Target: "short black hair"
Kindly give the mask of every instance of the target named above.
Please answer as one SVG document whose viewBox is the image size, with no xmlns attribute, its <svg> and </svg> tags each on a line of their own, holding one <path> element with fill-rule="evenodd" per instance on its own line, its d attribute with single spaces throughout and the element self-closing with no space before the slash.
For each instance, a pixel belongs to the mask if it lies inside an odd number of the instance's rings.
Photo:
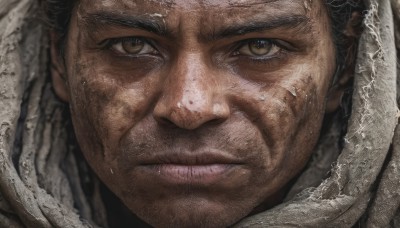
<svg viewBox="0 0 400 228">
<path fill-rule="evenodd" d="M 336 61 L 339 73 L 341 72 L 342 68 L 346 67 L 346 65 L 355 61 L 355 56 L 357 49 L 358 43 L 358 39 L 361 33 L 362 12 L 365 8 L 362 0 L 325 0 L 328 11 L 330 17 L 332 28 L 332 32 L 334 40 L 336 47 Z M 351 25 L 354 30 L 351 34 L 345 29 L 352 18 L 354 19 Z M 353 13 L 354 14 L 357 14 L 355 19 Z"/>
<path fill-rule="evenodd" d="M 60 54 L 63 55 L 64 53 L 65 42 L 73 9 L 77 0 L 41 0 L 45 20 L 50 29 L 54 31 L 58 34 L 59 42 L 58 40 L 58 45 L 60 49 Z"/>
</svg>

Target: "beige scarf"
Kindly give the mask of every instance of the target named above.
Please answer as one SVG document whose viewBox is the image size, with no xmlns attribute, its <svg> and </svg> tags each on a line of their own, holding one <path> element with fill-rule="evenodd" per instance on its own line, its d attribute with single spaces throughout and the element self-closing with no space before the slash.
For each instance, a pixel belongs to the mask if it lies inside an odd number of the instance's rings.
<svg viewBox="0 0 400 228">
<path fill-rule="evenodd" d="M 350 227 L 356 225 L 371 227 L 400 227 L 399 207 L 400 203 L 400 127 L 397 127 L 399 113 L 397 104 L 400 70 L 400 0 L 365 0 L 366 11 L 363 23 L 363 32 L 360 38 L 354 78 L 354 90 L 352 100 L 352 110 L 342 152 L 336 144 L 340 136 L 340 121 L 334 123 L 329 131 L 321 139 L 307 169 L 302 174 L 294 185 L 285 202 L 269 210 L 245 219 L 235 226 L 240 227 Z M 40 8 L 38 0 L 0 0 L 0 227 L 88 227 L 107 226 L 105 212 L 98 189 L 98 184 L 94 184 L 92 194 L 85 194 L 82 185 L 90 176 L 79 158 L 72 152 L 76 149 L 69 142 L 70 128 L 66 127 L 65 106 L 57 101 L 51 91 L 51 83 L 48 76 L 48 63 L 46 29 L 39 17 Z M 79 211 L 73 207 L 79 207 Z"/>
</svg>

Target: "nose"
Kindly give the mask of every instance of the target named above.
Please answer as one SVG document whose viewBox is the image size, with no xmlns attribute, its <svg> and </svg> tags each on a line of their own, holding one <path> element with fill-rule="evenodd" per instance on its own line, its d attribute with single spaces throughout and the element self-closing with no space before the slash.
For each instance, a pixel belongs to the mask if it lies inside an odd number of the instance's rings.
<svg viewBox="0 0 400 228">
<path fill-rule="evenodd" d="M 155 106 L 153 114 L 155 119 L 161 124 L 172 124 L 180 128 L 191 130 L 198 128 L 208 123 L 215 122 L 223 122 L 229 117 L 230 113 L 229 106 L 223 95 L 223 91 L 217 76 L 210 67 L 207 66 L 206 61 L 203 61 L 201 55 L 183 55 L 171 66 L 166 78 L 162 93 Z"/>
</svg>

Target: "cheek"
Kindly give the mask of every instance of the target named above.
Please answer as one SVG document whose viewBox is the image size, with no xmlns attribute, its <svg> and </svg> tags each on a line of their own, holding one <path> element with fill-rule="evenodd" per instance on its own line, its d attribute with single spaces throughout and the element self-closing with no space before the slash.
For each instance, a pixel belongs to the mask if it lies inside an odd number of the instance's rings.
<svg viewBox="0 0 400 228">
<path fill-rule="evenodd" d="M 307 159 L 311 153 L 313 148 L 317 141 L 319 135 L 322 122 L 325 112 L 325 93 L 322 94 L 318 93 L 318 88 L 315 83 L 311 82 L 307 82 L 310 83 L 308 87 L 304 92 L 301 104 L 297 104 L 296 108 L 298 111 L 296 117 L 297 119 L 296 126 L 293 130 L 293 138 L 292 153 L 290 156 L 294 157 L 293 161 L 300 160 L 298 161 L 303 161 Z"/>
<path fill-rule="evenodd" d="M 309 158 L 318 139 L 323 118 L 324 117 L 326 89 L 313 80 L 312 76 L 310 76 L 305 79 L 297 82 L 295 87 L 298 88 L 297 94 L 286 101 L 287 106 L 285 110 L 288 114 L 286 116 L 286 121 L 291 124 L 284 125 L 283 121 L 280 122 L 281 134 L 284 136 L 282 140 L 282 148 L 284 151 L 281 156 L 283 168 L 289 173 L 295 174 L 301 170 Z"/>
<path fill-rule="evenodd" d="M 71 113 L 78 142 L 84 154 L 92 168 L 101 176 L 106 172 L 108 176 L 111 168 L 114 164 L 121 138 L 139 121 L 144 117 L 145 113 L 153 104 L 152 100 L 155 95 L 155 88 L 150 86 L 157 84 L 152 77 L 146 78 L 147 80 L 136 81 L 135 83 L 126 83 L 113 77 L 94 65 L 77 65 L 76 69 L 70 79 L 70 93 L 74 95 L 71 100 Z"/>
<path fill-rule="evenodd" d="M 315 81 L 316 77 L 303 75 L 296 77 L 301 79 L 282 81 L 261 87 L 246 88 L 240 93 L 233 96 L 234 102 L 238 105 L 238 109 L 246 113 L 248 117 L 258 129 L 264 142 L 269 149 L 258 157 L 265 157 L 263 166 L 260 170 L 260 176 L 267 171 L 271 175 L 281 178 L 274 178 L 271 182 L 278 182 L 287 181 L 301 170 L 307 161 L 318 138 L 319 132 L 324 114 L 325 97 L 326 89 Z M 252 91 L 259 91 L 258 93 L 250 92 Z M 282 183 L 276 185 L 282 186 Z"/>
</svg>

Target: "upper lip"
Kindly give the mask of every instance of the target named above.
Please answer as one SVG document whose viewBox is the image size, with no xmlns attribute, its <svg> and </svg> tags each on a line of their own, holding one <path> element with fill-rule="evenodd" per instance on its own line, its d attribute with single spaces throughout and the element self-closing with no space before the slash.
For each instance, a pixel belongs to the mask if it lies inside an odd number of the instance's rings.
<svg viewBox="0 0 400 228">
<path fill-rule="evenodd" d="M 152 165 L 169 164 L 182 165 L 193 166 L 200 165 L 223 164 L 240 164 L 237 158 L 231 155 L 221 151 L 217 150 L 209 150 L 205 151 L 196 152 L 198 151 L 190 152 L 173 152 L 153 155 L 151 158 L 144 159 L 139 163 L 143 165 Z"/>
</svg>

